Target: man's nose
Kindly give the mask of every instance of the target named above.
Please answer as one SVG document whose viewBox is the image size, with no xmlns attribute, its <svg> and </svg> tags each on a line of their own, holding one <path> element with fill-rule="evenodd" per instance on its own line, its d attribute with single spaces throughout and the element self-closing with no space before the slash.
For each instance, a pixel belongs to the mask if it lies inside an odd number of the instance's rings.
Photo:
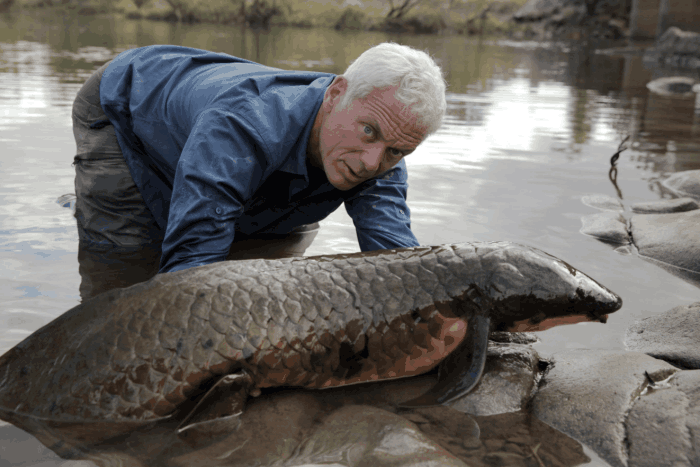
<svg viewBox="0 0 700 467">
<path fill-rule="evenodd" d="M 361 158 L 362 163 L 365 170 L 368 174 L 374 174 L 379 168 L 381 164 L 384 152 L 384 146 L 376 145 L 366 149 Z"/>
</svg>

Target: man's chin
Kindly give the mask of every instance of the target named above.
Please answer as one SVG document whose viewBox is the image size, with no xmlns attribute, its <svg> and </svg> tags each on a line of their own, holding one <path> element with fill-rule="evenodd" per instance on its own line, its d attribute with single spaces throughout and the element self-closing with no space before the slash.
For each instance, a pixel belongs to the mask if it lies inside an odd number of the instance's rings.
<svg viewBox="0 0 700 467">
<path fill-rule="evenodd" d="M 359 185 L 362 181 L 355 182 L 351 181 L 344 177 L 340 174 L 336 173 L 336 176 L 332 178 L 328 177 L 328 172 L 326 175 L 330 183 L 337 189 L 343 191 L 347 191 Z"/>
<path fill-rule="evenodd" d="M 344 180 L 342 184 L 339 184 L 333 181 L 329 180 L 332 185 L 337 189 L 343 191 L 347 191 L 353 188 L 359 184 L 360 183 L 353 184 L 345 180 Z"/>
</svg>

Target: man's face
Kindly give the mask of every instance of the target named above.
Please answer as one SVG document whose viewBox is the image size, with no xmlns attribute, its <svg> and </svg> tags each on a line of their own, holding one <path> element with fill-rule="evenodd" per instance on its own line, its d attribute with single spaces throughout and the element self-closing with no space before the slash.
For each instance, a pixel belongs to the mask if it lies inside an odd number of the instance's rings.
<svg viewBox="0 0 700 467">
<path fill-rule="evenodd" d="M 404 156 L 411 153 L 426 136 L 426 128 L 418 124 L 414 115 L 408 112 L 401 113 L 406 108 L 394 96 L 397 87 L 390 87 L 375 89 L 363 98 L 357 99 L 342 109 L 338 109 L 347 89 L 347 80 L 339 76 L 327 90 L 321 110 L 324 113 L 318 139 L 319 154 L 312 155 L 312 163 L 323 168 L 330 183 L 340 190 L 347 190 L 394 167 Z"/>
</svg>

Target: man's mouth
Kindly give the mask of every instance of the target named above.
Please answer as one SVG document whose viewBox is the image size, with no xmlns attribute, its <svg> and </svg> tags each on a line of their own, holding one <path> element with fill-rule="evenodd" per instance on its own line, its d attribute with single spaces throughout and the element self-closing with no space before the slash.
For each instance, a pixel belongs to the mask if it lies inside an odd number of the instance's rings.
<svg viewBox="0 0 700 467">
<path fill-rule="evenodd" d="M 363 178 L 356 174 L 353 170 L 348 164 L 343 161 L 343 163 L 347 169 L 348 174 L 353 178 L 351 179 L 347 177 L 349 181 L 353 182 L 358 182 L 362 180 L 362 179 Z"/>
</svg>

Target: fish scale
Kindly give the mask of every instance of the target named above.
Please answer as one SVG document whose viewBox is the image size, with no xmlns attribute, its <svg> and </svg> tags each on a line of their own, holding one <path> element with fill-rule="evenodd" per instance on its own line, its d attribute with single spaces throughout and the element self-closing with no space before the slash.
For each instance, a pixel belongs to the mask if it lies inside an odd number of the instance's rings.
<svg viewBox="0 0 700 467">
<path fill-rule="evenodd" d="M 225 262 L 157 276 L 148 282 L 102 294 L 73 308 L 23 341 L 0 358 L 0 417 L 43 419 L 66 421 L 148 421 L 171 415 L 179 405 L 224 374 L 246 369 L 257 387 L 296 385 L 317 388 L 403 375 L 396 362 L 409 364 L 416 356 L 445 344 L 446 326 L 461 313 L 467 322 L 474 313 L 486 313 L 497 326 L 507 327 L 533 316 L 532 310 L 519 310 L 518 299 L 541 300 L 542 308 L 552 315 L 590 314 L 595 319 L 620 307 L 619 298 L 591 279 L 557 259 L 532 248 L 503 242 L 414 248 L 355 254 L 273 260 Z M 437 364 L 442 357 L 425 357 L 427 363 L 410 374 L 418 374 Z M 544 284 L 539 275 L 557 283 Z"/>
</svg>

